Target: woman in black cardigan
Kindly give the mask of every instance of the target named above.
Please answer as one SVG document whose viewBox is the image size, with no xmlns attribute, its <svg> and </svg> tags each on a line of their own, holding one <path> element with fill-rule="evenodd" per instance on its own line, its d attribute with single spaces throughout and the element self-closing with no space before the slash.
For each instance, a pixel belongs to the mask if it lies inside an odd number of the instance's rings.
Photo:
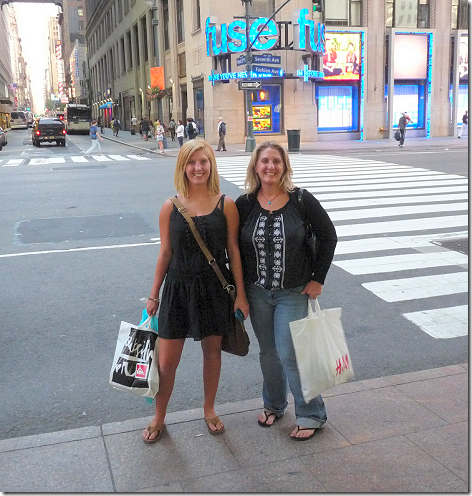
<svg viewBox="0 0 472 496">
<path fill-rule="evenodd" d="M 247 191 L 236 200 L 240 218 L 240 247 L 247 298 L 249 302 L 251 322 L 260 347 L 260 361 L 263 377 L 263 395 L 264 410 L 258 419 L 259 426 L 269 427 L 284 415 L 287 407 L 287 380 L 294 399 L 297 425 L 291 434 L 292 440 L 303 441 L 311 439 L 317 429 L 324 427 L 327 417 L 324 403 L 321 394 L 306 404 L 303 397 L 289 323 L 307 316 L 309 299 L 314 299 L 321 294 L 326 275 L 332 261 L 337 240 L 335 228 L 327 213 L 312 194 L 295 187 L 291 180 L 292 172 L 287 152 L 276 142 L 265 142 L 257 147 L 249 162 L 245 185 Z M 307 219 L 317 239 L 316 260 L 312 257 L 306 241 L 306 223 Z"/>
</svg>

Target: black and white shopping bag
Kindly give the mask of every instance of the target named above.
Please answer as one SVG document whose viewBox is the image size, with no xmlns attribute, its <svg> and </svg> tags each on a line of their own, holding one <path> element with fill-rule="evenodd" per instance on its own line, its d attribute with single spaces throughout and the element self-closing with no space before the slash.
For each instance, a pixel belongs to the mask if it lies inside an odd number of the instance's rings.
<svg viewBox="0 0 472 496">
<path fill-rule="evenodd" d="M 154 398 L 159 389 L 159 380 L 157 364 L 158 340 L 157 330 L 150 327 L 156 320 L 155 316 L 150 316 L 141 325 L 137 326 L 122 321 L 120 328 L 112 367 L 110 372 L 109 383 L 115 388 L 143 397 Z"/>
</svg>

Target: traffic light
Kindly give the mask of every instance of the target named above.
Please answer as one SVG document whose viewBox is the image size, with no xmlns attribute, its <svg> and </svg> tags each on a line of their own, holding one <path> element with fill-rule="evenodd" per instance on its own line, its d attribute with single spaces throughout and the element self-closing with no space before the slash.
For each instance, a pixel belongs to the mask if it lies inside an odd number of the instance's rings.
<svg viewBox="0 0 472 496">
<path fill-rule="evenodd" d="M 324 0 L 312 0 L 312 8 L 313 12 L 320 13 L 324 12 Z"/>
</svg>

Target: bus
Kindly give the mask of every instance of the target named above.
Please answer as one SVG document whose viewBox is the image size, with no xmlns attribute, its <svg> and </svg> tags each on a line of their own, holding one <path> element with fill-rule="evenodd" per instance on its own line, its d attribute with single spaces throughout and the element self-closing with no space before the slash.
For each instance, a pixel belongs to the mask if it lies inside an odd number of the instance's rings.
<svg viewBox="0 0 472 496">
<path fill-rule="evenodd" d="M 65 115 L 64 120 L 67 134 L 79 133 L 84 134 L 88 134 L 91 123 L 92 117 L 92 112 L 91 107 L 83 104 L 67 104 L 65 108 Z"/>
</svg>

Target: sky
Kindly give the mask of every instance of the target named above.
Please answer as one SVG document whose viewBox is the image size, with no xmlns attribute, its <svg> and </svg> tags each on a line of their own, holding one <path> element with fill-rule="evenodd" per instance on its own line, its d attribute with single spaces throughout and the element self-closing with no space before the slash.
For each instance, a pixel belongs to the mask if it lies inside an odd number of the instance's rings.
<svg viewBox="0 0 472 496">
<path fill-rule="evenodd" d="M 35 107 L 35 112 L 40 113 L 44 108 L 44 89 L 45 71 L 48 66 L 48 18 L 56 16 L 59 10 L 57 6 L 50 4 L 19 3 L 15 2 L 11 4 L 16 12 L 19 34 L 24 57 L 27 63 L 28 73 L 31 80 L 32 91 Z"/>
</svg>

